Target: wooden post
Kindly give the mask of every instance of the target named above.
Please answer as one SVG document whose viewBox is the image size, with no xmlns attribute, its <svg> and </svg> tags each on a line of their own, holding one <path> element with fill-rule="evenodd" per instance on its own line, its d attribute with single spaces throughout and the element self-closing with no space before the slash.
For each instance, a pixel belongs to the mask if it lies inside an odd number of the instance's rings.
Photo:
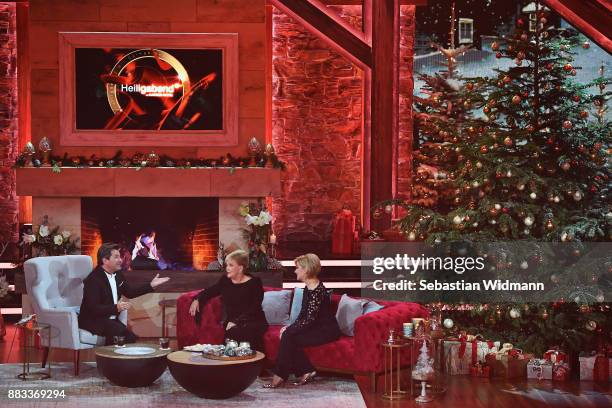
<svg viewBox="0 0 612 408">
<path fill-rule="evenodd" d="M 370 205 L 374 205 L 381 201 L 393 198 L 395 194 L 397 171 L 398 115 L 399 53 L 399 0 L 382 0 L 371 2 L 372 36 L 372 63 L 371 86 L 371 148 L 370 152 L 371 171 L 369 180 L 370 190 Z M 384 212 L 381 218 L 371 220 L 371 229 L 381 232 L 390 227 L 392 217 Z"/>
</svg>

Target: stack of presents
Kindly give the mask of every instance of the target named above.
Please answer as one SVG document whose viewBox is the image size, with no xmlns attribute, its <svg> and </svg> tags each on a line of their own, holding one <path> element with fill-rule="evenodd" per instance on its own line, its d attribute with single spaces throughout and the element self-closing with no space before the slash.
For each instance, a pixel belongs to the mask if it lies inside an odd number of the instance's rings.
<svg viewBox="0 0 612 408">
<path fill-rule="evenodd" d="M 509 343 L 502 344 L 497 341 L 484 340 L 481 335 L 469 335 L 463 334 L 458 337 L 442 340 L 441 355 L 441 361 L 445 371 L 451 375 L 470 375 L 474 377 L 497 378 L 510 380 L 525 379 L 564 381 L 568 380 L 572 372 L 568 354 L 556 348 L 545 352 L 542 358 L 535 358 L 533 354 L 524 353 Z M 580 380 L 603 382 L 612 381 L 612 349 L 596 353 L 584 354 L 579 357 L 579 370 Z"/>
</svg>

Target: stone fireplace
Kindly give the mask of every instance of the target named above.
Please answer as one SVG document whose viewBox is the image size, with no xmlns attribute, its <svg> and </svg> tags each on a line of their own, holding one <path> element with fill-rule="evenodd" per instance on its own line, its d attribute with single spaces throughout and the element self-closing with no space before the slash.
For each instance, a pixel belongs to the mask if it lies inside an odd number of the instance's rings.
<svg viewBox="0 0 612 408">
<path fill-rule="evenodd" d="M 140 235 L 155 232 L 155 241 L 162 269 L 181 270 L 205 270 L 210 262 L 215 260 L 219 240 L 218 197 L 181 197 L 175 198 L 153 197 L 86 197 L 81 199 L 81 253 L 89 255 L 96 260 L 96 253 L 102 242 L 116 242 L 128 251 L 124 265 L 125 269 L 134 269 L 139 267 L 131 265 L 131 256 L 135 241 Z"/>
</svg>

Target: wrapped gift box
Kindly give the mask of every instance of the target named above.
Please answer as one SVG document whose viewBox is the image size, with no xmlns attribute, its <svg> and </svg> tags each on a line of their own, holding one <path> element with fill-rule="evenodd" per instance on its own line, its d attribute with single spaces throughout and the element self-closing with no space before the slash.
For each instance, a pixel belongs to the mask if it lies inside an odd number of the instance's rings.
<svg viewBox="0 0 612 408">
<path fill-rule="evenodd" d="M 519 378 L 525 378 L 527 375 L 527 364 L 533 358 L 533 354 L 524 354 L 521 350 L 513 348 L 512 344 L 505 343 L 502 348 L 502 349 L 495 353 L 487 354 L 486 359 L 487 364 L 491 367 L 493 377 L 510 379 Z"/>
<path fill-rule="evenodd" d="M 466 375 L 471 374 L 471 368 L 478 363 L 484 362 L 487 354 L 498 351 L 501 342 L 482 341 L 471 339 L 464 338 L 460 339 L 443 340 L 443 361 L 446 372 L 452 375 Z"/>
<path fill-rule="evenodd" d="M 490 367 L 486 365 L 479 362 L 471 367 L 470 372 L 471 376 L 473 377 L 490 378 L 491 376 L 491 372 Z"/>
<path fill-rule="evenodd" d="M 580 369 L 580 380 L 603 382 L 609 382 L 612 378 L 612 359 L 602 354 L 595 355 L 584 357 L 579 357 Z"/>
<path fill-rule="evenodd" d="M 553 364 L 553 378 L 551 378 L 555 381 L 567 381 L 569 378 L 570 372 L 571 372 L 569 364 L 565 361 L 561 361 Z"/>
<path fill-rule="evenodd" d="M 527 378 L 530 379 L 547 380 L 551 380 L 553 375 L 553 363 L 545 359 L 531 359 L 527 364 Z"/>
<path fill-rule="evenodd" d="M 568 356 L 566 353 L 555 348 L 555 349 L 548 350 L 548 351 L 544 353 L 544 359 L 550 361 L 554 364 L 555 363 L 559 363 L 563 361 L 568 363 Z"/>
</svg>

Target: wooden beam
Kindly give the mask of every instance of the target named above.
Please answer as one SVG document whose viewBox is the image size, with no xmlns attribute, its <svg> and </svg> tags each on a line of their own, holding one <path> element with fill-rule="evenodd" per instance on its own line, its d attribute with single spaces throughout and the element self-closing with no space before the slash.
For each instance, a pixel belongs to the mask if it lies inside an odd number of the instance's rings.
<svg viewBox="0 0 612 408">
<path fill-rule="evenodd" d="M 320 0 L 269 0 L 269 3 L 273 5 L 302 24 L 310 31 L 326 40 L 330 46 L 346 57 L 362 69 L 366 69 L 372 66 L 372 56 L 371 47 L 365 39 L 364 33 L 355 29 L 332 10 L 328 9 Z"/>
<path fill-rule="evenodd" d="M 398 106 L 399 62 L 399 17 L 400 11 L 399 0 L 377 0 L 371 2 L 372 34 L 372 66 L 371 89 L 371 154 L 370 201 L 372 205 L 384 200 L 392 199 L 395 195 L 393 177 L 395 173 L 394 169 L 397 161 Z M 380 219 L 370 221 L 372 229 L 381 232 L 390 227 L 391 223 L 390 215 L 384 213 Z"/>
<path fill-rule="evenodd" d="M 29 40 L 29 4 L 26 2 L 18 2 L 16 5 L 16 32 L 17 54 L 17 66 L 18 118 L 18 140 L 17 147 L 18 151 L 22 151 L 27 142 L 31 141 L 31 120 L 30 97 L 30 63 Z M 32 196 L 19 196 L 19 223 L 32 223 Z"/>
<path fill-rule="evenodd" d="M 578 30 L 607 51 L 612 54 L 612 29 L 610 17 L 612 11 L 612 7 L 609 1 L 593 0 L 543 0 L 543 2 L 562 16 L 567 21 Z"/>
</svg>

